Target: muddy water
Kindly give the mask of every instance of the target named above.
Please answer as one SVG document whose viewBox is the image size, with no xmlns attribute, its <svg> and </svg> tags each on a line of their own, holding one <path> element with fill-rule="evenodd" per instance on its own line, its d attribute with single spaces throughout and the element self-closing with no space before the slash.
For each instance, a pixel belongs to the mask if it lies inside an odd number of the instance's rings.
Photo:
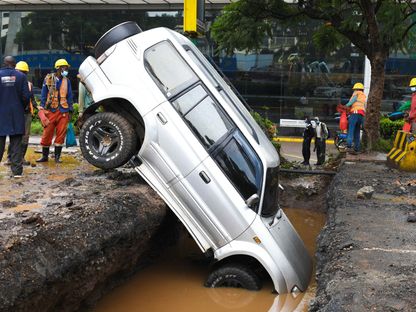
<svg viewBox="0 0 416 312">
<path fill-rule="evenodd" d="M 210 312 L 233 311 L 245 312 L 252 311 L 267 311 L 271 312 L 284 311 L 307 311 L 309 302 L 314 297 L 316 285 L 313 281 L 306 292 L 295 297 L 288 295 L 275 296 L 272 292 L 273 287 L 271 281 L 266 281 L 261 291 L 253 292 L 239 289 L 225 288 L 212 289 L 203 287 L 203 283 L 209 272 L 208 264 L 202 260 L 200 251 L 188 235 L 183 235 L 176 246 L 166 252 L 156 264 L 140 272 L 132 279 L 102 299 L 95 308 L 94 312 L 132 312 L 145 311 L 150 312 L 179 311 L 183 312 L 192 311 Z M 325 214 L 301 209 L 285 209 L 286 213 L 303 239 L 311 255 L 315 250 L 315 240 L 325 221 Z"/>
</svg>

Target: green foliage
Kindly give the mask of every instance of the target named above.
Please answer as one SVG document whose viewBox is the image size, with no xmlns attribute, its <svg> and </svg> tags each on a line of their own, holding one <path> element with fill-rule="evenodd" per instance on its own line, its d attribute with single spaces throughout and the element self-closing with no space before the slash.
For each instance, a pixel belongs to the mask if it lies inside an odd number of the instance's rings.
<svg viewBox="0 0 416 312">
<path fill-rule="evenodd" d="M 43 128 L 40 121 L 38 120 L 33 120 L 31 124 L 31 135 L 41 135 L 43 131 Z"/>
<path fill-rule="evenodd" d="M 324 25 L 318 29 L 312 36 L 313 43 L 322 51 L 326 53 L 332 52 L 345 45 L 347 42 L 344 37 L 337 32 L 334 28 L 327 25 Z"/>
<path fill-rule="evenodd" d="M 400 120 L 392 121 L 388 118 L 387 117 L 383 117 L 380 121 L 380 134 L 382 139 L 387 140 L 393 141 L 398 130 L 401 130 L 404 124 L 404 119 Z"/>
<path fill-rule="evenodd" d="M 275 138 L 277 134 L 277 130 L 276 126 L 272 121 L 267 118 L 261 116 L 258 112 L 252 111 L 251 114 L 255 121 L 257 122 L 271 142 L 277 151 L 279 153 L 280 153 L 281 145 L 280 143 L 273 140 Z"/>
<path fill-rule="evenodd" d="M 78 118 L 79 112 L 79 105 L 80 104 L 76 103 L 74 104 L 73 105 L 73 111 L 71 119 L 70 123 L 71 121 L 74 125 L 75 128 L 75 124 Z"/>
<path fill-rule="evenodd" d="M 388 153 L 393 147 L 393 140 L 389 139 L 380 138 L 376 143 L 374 147 L 375 152 L 376 151 L 379 151 L 384 153 Z"/>
</svg>

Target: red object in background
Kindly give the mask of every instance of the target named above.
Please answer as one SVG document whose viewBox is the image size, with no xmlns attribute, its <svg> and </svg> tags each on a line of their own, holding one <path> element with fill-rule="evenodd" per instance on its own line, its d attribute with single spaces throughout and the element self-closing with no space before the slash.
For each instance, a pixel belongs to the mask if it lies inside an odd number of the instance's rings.
<svg viewBox="0 0 416 312">
<path fill-rule="evenodd" d="M 411 124 L 407 122 L 405 122 L 402 129 L 404 132 L 410 132 L 411 130 Z"/>
<path fill-rule="evenodd" d="M 347 131 L 348 129 L 348 124 L 347 113 L 349 112 L 349 108 L 343 105 L 339 104 L 336 109 L 341 115 L 340 118 L 339 125 L 339 129 L 342 131 Z"/>
</svg>

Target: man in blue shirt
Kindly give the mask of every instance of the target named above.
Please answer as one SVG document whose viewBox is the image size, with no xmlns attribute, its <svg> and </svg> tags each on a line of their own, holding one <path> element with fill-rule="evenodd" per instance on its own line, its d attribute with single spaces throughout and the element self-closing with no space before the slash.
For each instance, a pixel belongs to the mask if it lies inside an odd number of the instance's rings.
<svg viewBox="0 0 416 312">
<path fill-rule="evenodd" d="M 22 137 L 25 132 L 25 119 L 24 117 L 25 109 L 29 103 L 30 95 L 26 75 L 14 69 L 16 62 L 12 56 L 6 56 L 3 61 L 3 66 L 0 70 L 0 161 L 2 159 L 5 147 L 6 136 L 9 136 L 10 141 L 11 167 L 13 176 L 17 178 L 22 177 L 23 170 L 22 163 Z"/>
</svg>

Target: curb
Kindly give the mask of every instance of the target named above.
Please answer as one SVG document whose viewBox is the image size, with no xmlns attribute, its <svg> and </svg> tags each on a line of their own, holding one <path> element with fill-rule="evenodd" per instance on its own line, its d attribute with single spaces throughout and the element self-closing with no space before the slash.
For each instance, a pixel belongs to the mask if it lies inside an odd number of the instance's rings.
<svg viewBox="0 0 416 312">
<path fill-rule="evenodd" d="M 303 142 L 303 138 L 297 137 L 277 137 L 272 139 L 274 140 L 272 141 L 278 142 L 282 142 L 297 143 L 301 143 Z M 328 139 L 327 141 L 326 139 L 326 144 L 334 144 L 334 140 L 332 139 Z M 314 141 L 314 139 L 312 139 L 312 144 Z"/>
</svg>

